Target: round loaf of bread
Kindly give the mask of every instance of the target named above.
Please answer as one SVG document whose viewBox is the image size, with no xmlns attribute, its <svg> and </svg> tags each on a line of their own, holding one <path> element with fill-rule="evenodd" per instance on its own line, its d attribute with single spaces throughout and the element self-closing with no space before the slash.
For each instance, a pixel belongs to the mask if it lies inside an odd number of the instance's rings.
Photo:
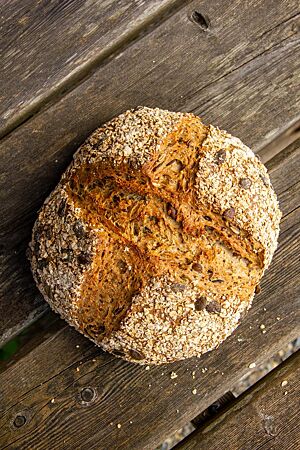
<svg viewBox="0 0 300 450">
<path fill-rule="evenodd" d="M 276 249 L 281 213 L 265 167 L 249 148 L 238 139 L 211 125 L 207 126 L 193 114 L 139 107 L 122 114 L 95 131 L 75 154 L 73 161 L 56 188 L 44 203 L 34 227 L 29 253 L 33 275 L 41 292 L 51 307 L 79 331 L 106 350 L 125 359 L 143 364 L 161 364 L 200 355 L 215 348 L 233 332 L 251 305 L 255 290 Z"/>
</svg>

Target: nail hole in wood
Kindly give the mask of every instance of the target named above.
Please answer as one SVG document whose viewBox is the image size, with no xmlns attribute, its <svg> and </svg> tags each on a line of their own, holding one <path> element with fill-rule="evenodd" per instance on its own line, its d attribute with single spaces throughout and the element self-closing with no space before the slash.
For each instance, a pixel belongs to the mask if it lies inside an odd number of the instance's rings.
<svg viewBox="0 0 300 450">
<path fill-rule="evenodd" d="M 95 389 L 91 387 L 86 387 L 82 389 L 81 389 L 78 395 L 78 401 L 83 405 L 88 406 L 95 401 L 97 397 L 97 393 Z"/>
<path fill-rule="evenodd" d="M 208 18 L 204 17 L 201 13 L 197 11 L 193 11 L 191 17 L 194 22 L 200 27 L 202 31 L 206 31 L 209 29 L 210 23 Z"/>
<path fill-rule="evenodd" d="M 26 421 L 26 417 L 23 415 L 17 415 L 15 418 L 13 423 L 16 428 L 19 428 L 25 425 Z"/>
</svg>

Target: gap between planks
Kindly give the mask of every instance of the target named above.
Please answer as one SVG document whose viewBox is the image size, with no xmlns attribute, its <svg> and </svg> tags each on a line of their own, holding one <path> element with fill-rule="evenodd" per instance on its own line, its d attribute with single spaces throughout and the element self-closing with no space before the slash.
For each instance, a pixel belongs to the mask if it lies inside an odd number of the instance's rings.
<svg viewBox="0 0 300 450">
<path fill-rule="evenodd" d="M 244 392 L 241 396 L 229 403 L 225 410 L 197 429 L 181 442 L 175 446 L 173 450 L 195 450 L 199 449 L 222 450 L 228 450 L 230 441 L 230 448 L 247 450 L 258 449 L 298 449 L 299 434 L 298 430 L 299 398 L 300 351 L 298 350 L 264 377 Z"/>
</svg>

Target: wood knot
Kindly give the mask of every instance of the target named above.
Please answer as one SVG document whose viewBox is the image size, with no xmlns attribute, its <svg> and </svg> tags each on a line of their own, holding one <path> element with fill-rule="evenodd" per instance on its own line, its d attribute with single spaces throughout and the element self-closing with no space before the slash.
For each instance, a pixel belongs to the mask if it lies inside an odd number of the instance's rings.
<svg viewBox="0 0 300 450">
<path fill-rule="evenodd" d="M 94 403 L 97 398 L 97 392 L 95 388 L 90 387 L 86 387 L 82 389 L 81 389 L 78 394 L 77 399 L 80 404 L 84 406 L 88 406 L 93 403 Z"/>
<path fill-rule="evenodd" d="M 15 418 L 13 422 L 14 427 L 19 428 L 20 428 L 26 424 L 27 420 L 25 415 L 23 414 L 18 414 Z"/>
</svg>

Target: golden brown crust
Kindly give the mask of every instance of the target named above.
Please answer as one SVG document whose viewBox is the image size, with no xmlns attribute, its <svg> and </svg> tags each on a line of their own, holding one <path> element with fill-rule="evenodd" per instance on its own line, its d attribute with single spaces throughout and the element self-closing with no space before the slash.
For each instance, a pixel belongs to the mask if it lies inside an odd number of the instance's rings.
<svg viewBox="0 0 300 450">
<path fill-rule="evenodd" d="M 169 112 L 157 109 L 139 108 L 124 113 L 94 132 L 74 156 L 74 160 L 55 190 L 45 202 L 33 231 L 33 238 L 30 245 L 32 270 L 38 286 L 50 305 L 80 331 L 107 350 L 132 361 L 157 364 L 199 355 L 218 346 L 236 327 L 242 314 L 250 307 L 255 289 L 276 248 L 280 215 L 276 198 L 268 179 L 265 168 L 241 141 L 211 126 L 206 127 L 195 115 Z"/>
</svg>

